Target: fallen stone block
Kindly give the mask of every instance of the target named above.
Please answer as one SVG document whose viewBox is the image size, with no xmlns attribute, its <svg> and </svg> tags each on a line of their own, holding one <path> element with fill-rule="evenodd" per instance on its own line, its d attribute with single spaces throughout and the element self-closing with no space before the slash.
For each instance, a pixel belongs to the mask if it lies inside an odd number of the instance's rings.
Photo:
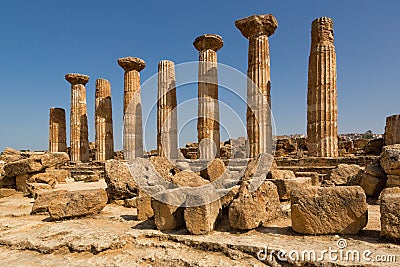
<svg viewBox="0 0 400 267">
<path fill-rule="evenodd" d="M 28 194 L 30 192 L 28 188 L 28 181 L 31 176 L 30 174 L 24 174 L 20 175 L 15 176 L 16 186 L 17 191 L 22 192 L 26 194 Z"/>
<path fill-rule="evenodd" d="M 49 211 L 49 206 L 51 201 L 62 197 L 67 193 L 67 190 L 49 190 L 45 191 L 38 191 L 35 197 L 35 202 L 32 208 L 31 214 L 46 213 Z"/>
<path fill-rule="evenodd" d="M 177 188 L 160 192 L 154 195 L 154 197 L 151 202 L 151 205 L 154 212 L 154 217 L 156 226 L 158 230 L 171 230 L 175 229 L 184 225 L 184 208 L 180 206 L 182 206 L 186 199 L 186 193 L 184 188 Z"/>
<path fill-rule="evenodd" d="M 202 235 L 210 233 L 214 228 L 217 219 L 219 215 L 222 208 L 221 203 L 219 199 L 215 201 L 211 202 L 211 200 L 207 194 L 200 194 L 202 195 L 192 194 L 194 195 L 189 194 L 187 197 L 186 204 L 184 205 L 188 206 L 184 209 L 184 218 L 186 226 L 190 233 L 197 235 Z M 197 202 L 208 203 L 200 206 L 196 205 Z"/>
<path fill-rule="evenodd" d="M 293 189 L 302 188 L 307 188 L 312 187 L 312 182 L 310 177 L 300 177 L 298 178 L 282 179 L 278 179 L 270 180 L 268 180 L 272 182 L 277 186 L 279 197 L 281 201 L 289 200 Z"/>
<path fill-rule="evenodd" d="M 400 202 L 400 188 L 389 188 L 383 190 L 381 194 L 380 200 L 381 200 L 380 204 L 381 224 L 381 235 L 389 238 L 400 239 L 400 208 L 399 210 Z"/>
<path fill-rule="evenodd" d="M 396 144 L 394 145 L 384 146 L 383 149 L 380 159 L 380 162 L 381 166 L 387 175 L 395 175 L 400 176 L 400 144 Z"/>
<path fill-rule="evenodd" d="M 152 157 L 151 156 L 150 161 L 154 168 L 157 173 L 163 178 L 167 181 L 171 182 L 172 177 L 180 171 L 179 169 L 175 167 L 169 159 L 165 157 L 160 157 L 156 156 L 158 157 Z"/>
<path fill-rule="evenodd" d="M 324 183 L 328 185 L 344 186 L 345 185 L 358 185 L 361 183 L 361 179 L 363 171 L 361 167 L 357 165 L 353 164 L 339 164 L 336 168 L 331 171 L 326 180 L 324 180 Z"/>
<path fill-rule="evenodd" d="M 108 201 L 107 192 L 103 189 L 93 189 L 89 190 L 69 191 L 64 194 L 65 195 L 60 195 L 60 197 L 51 201 L 49 205 L 49 212 L 51 218 L 57 220 L 90 215 L 97 214 L 105 207 Z"/>
<path fill-rule="evenodd" d="M 238 196 L 232 203 L 229 208 L 229 222 L 233 228 L 242 229 L 254 229 L 263 224 L 267 224 L 277 218 L 281 215 L 281 210 L 277 188 L 271 181 L 266 181 L 261 184 L 261 186 L 254 191 L 250 190 L 249 191 L 250 183 L 243 183 L 239 190 Z"/>
<path fill-rule="evenodd" d="M 268 179 L 287 179 L 294 178 L 296 177 L 294 172 L 289 170 L 272 170 L 268 173 L 267 178 Z"/>
<path fill-rule="evenodd" d="M 321 186 L 321 181 L 320 181 L 318 172 L 295 172 L 296 177 L 310 177 L 312 181 L 312 185 L 315 186 Z"/>
<path fill-rule="evenodd" d="M 55 177 L 51 174 L 47 173 L 37 173 L 39 174 L 35 174 L 30 177 L 27 182 L 30 183 L 42 183 L 50 185 L 52 187 L 54 187 L 57 181 Z"/>
<path fill-rule="evenodd" d="M 278 169 L 277 168 L 277 166 L 273 156 L 269 154 L 265 153 L 260 155 L 256 158 L 249 161 L 246 167 L 246 169 L 241 172 L 241 176 L 243 181 L 247 181 L 256 178 L 260 177 L 265 178 L 268 173 L 272 170 Z"/>
<path fill-rule="evenodd" d="M 139 191 L 138 195 L 136 199 L 137 204 L 137 216 L 138 220 L 143 221 L 147 220 L 153 217 L 154 216 L 154 212 L 152 208 L 151 202 L 151 196 L 147 194 L 144 190 L 139 189 Z"/>
<path fill-rule="evenodd" d="M 132 176 L 126 162 L 114 160 L 110 160 L 105 163 L 105 180 L 107 184 L 107 192 L 110 199 L 111 200 L 125 199 L 129 199 L 137 196 L 137 185 L 135 180 Z"/>
<path fill-rule="evenodd" d="M 383 180 L 368 173 L 364 173 L 362 176 L 361 184 L 360 185 L 364 190 L 366 194 L 367 195 L 373 197 L 377 197 L 383 189 L 385 185 L 387 179 Z"/>
<path fill-rule="evenodd" d="M 41 163 L 40 159 L 26 158 L 28 159 L 24 159 L 9 163 L 4 166 L 4 175 L 10 177 L 11 177 L 33 173 L 42 171 L 44 168 L 42 164 Z"/>
<path fill-rule="evenodd" d="M 297 189 L 292 191 L 291 202 L 291 213 L 292 227 L 295 232 L 314 235 L 331 234 L 357 234 L 360 230 L 366 226 L 368 215 L 367 209 L 366 196 L 362 188 L 358 186 L 342 186 L 338 187 L 316 187 Z"/>
<path fill-rule="evenodd" d="M 51 190 L 54 188 L 48 184 L 42 183 L 27 183 L 27 190 L 29 195 L 34 197 L 35 198 L 40 191 L 47 190 L 45 191 Z"/>
<path fill-rule="evenodd" d="M 210 181 L 211 182 L 213 182 L 217 180 L 225 173 L 226 169 L 226 167 L 223 161 L 222 160 L 217 158 L 218 159 L 214 159 L 205 169 L 200 172 L 200 176 Z"/>
<path fill-rule="evenodd" d="M 400 187 L 400 176 L 396 175 L 387 175 L 386 188 L 396 187 Z"/>
</svg>

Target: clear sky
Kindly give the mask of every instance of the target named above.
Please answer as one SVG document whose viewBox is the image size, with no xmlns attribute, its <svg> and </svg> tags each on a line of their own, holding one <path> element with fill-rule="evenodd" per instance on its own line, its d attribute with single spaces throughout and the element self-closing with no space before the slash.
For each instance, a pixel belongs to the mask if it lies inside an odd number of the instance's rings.
<svg viewBox="0 0 400 267">
<path fill-rule="evenodd" d="M 334 21 L 338 77 L 339 133 L 364 132 L 370 129 L 375 133 L 383 133 L 386 116 L 400 113 L 399 63 L 400 59 L 400 2 L 396 0 L 371 1 L 367 0 L 263 0 L 248 0 L 158 1 L 154 0 L 136 1 L 68 1 L 40 0 L 36 1 L 2 0 L 0 4 L 0 151 L 8 146 L 20 149 L 45 150 L 48 146 L 48 115 L 50 107 L 65 107 L 69 120 L 70 88 L 64 77 L 65 73 L 76 72 L 89 75 L 91 79 L 87 86 L 90 140 L 94 142 L 94 91 L 96 78 L 106 78 L 111 82 L 113 98 L 115 143 L 118 150 L 122 145 L 123 72 L 116 62 L 118 58 L 128 56 L 141 57 L 148 65 L 141 73 L 143 82 L 155 74 L 159 60 L 166 59 L 179 63 L 197 60 L 198 55 L 192 44 L 196 37 L 205 33 L 216 33 L 223 37 L 225 45 L 218 53 L 218 61 L 246 73 L 247 66 L 247 41 L 234 26 L 235 20 L 254 14 L 274 14 L 280 24 L 275 34 L 270 38 L 272 93 L 272 108 L 275 119 L 277 134 L 306 133 L 307 68 L 310 45 L 310 27 L 313 19 L 323 16 L 330 16 Z M 157 87 L 143 89 L 142 96 L 144 109 L 149 109 L 154 102 L 157 91 Z M 196 95 L 196 87 L 178 88 L 178 101 L 182 102 Z M 189 123 L 190 128 L 180 142 L 196 141 L 195 123 Z M 147 148 L 154 148 L 155 128 L 147 139 L 152 139 Z M 192 107 L 195 114 L 198 110 Z"/>
</svg>

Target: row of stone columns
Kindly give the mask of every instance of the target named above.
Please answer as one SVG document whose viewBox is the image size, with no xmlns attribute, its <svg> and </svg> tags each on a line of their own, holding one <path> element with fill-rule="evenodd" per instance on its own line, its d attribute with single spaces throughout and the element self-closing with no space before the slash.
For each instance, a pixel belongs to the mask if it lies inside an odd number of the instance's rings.
<svg viewBox="0 0 400 267">
<path fill-rule="evenodd" d="M 335 49 L 333 43 L 333 24 L 331 19 L 324 17 L 312 22 L 312 37 L 309 67 L 307 127 L 309 156 L 338 157 L 337 122 L 336 61 Z M 249 157 L 253 158 L 263 153 L 272 153 L 273 147 L 272 130 L 269 37 L 273 35 L 278 25 L 276 18 L 272 14 L 252 16 L 235 21 L 235 25 L 249 41 L 248 50 L 248 61 L 247 110 L 246 115 L 249 150 Z M 219 156 L 220 135 L 218 91 L 217 51 L 222 48 L 223 42 L 221 36 L 208 33 L 195 39 L 193 45 L 199 52 L 198 93 L 198 127 L 199 159 L 211 159 Z M 143 157 L 142 109 L 140 91 L 140 72 L 146 65 L 142 59 L 130 57 L 118 59 L 118 63 L 124 70 L 124 147 L 126 160 Z M 157 151 L 158 155 L 173 158 L 178 158 L 177 121 L 177 107 L 174 62 L 164 60 L 159 63 L 158 74 Z M 71 161 L 89 161 L 89 149 L 85 84 L 89 81 L 89 77 L 81 74 L 67 74 L 65 78 L 71 83 L 71 137 Z M 112 115 L 110 85 L 107 80 L 99 79 L 96 83 L 96 160 L 103 161 L 113 157 L 113 142 Z M 50 151 L 66 151 L 65 132 L 65 112 L 61 109 L 52 109 L 50 113 Z"/>
</svg>

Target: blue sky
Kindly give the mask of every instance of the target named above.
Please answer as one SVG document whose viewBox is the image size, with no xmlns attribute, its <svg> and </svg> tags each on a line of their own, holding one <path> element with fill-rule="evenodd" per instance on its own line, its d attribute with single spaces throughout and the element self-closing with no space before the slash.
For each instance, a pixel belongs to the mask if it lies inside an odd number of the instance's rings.
<svg viewBox="0 0 400 267">
<path fill-rule="evenodd" d="M 153 0 L 139 1 L 35 1 L 1 0 L 0 5 L 0 100 L 0 151 L 8 146 L 20 149 L 43 150 L 48 148 L 48 115 L 50 107 L 65 107 L 69 119 L 70 87 L 63 77 L 66 73 L 77 72 L 89 75 L 91 79 L 87 86 L 90 139 L 94 140 L 94 91 L 96 78 L 106 78 L 111 82 L 113 98 L 115 143 L 118 150 L 122 145 L 123 70 L 117 64 L 117 58 L 128 56 L 140 57 L 146 61 L 147 67 L 141 72 L 143 82 L 156 73 L 158 61 L 169 58 L 178 64 L 196 60 L 198 55 L 192 44 L 196 37 L 205 33 L 216 33 L 223 37 L 225 45 L 218 53 L 218 61 L 246 73 L 247 65 L 247 41 L 234 26 L 234 21 L 245 16 L 270 13 L 275 15 L 279 23 L 276 33 L 270 38 L 272 93 L 272 108 L 275 120 L 277 134 L 305 133 L 306 119 L 307 70 L 310 40 L 310 26 L 313 19 L 322 16 L 332 17 L 334 21 L 338 76 L 339 133 L 364 132 L 370 129 L 378 134 L 384 132 L 385 116 L 400 113 L 400 89 L 398 84 L 400 55 L 400 18 L 398 14 L 400 2 L 396 0 L 371 1 L 367 0 L 313 0 L 271 1 L 249 0 L 157 1 Z M 142 93 L 144 109 L 150 109 L 155 100 L 157 88 L 145 88 Z M 178 101 L 182 102 L 196 96 L 196 86 L 178 89 Z M 179 142 L 196 141 L 195 123 L 190 124 Z M 151 134 L 148 130 L 149 149 L 154 145 L 155 127 Z M 229 95 L 221 93 L 223 98 L 229 99 Z M 191 110 L 196 113 L 197 109 L 191 106 Z"/>
</svg>

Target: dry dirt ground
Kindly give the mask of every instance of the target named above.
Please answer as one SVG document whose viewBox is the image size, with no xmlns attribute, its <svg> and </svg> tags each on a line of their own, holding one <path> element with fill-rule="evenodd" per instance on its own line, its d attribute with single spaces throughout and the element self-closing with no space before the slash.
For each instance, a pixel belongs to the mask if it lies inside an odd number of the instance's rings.
<svg viewBox="0 0 400 267">
<path fill-rule="evenodd" d="M 141 222 L 136 220 L 136 209 L 127 208 L 113 204 L 107 205 L 101 213 L 93 217 L 68 220 L 54 223 L 45 215 L 29 215 L 34 200 L 18 194 L 13 196 L 0 199 L 0 266 L 169 266 L 400 266 L 400 245 L 380 237 L 379 205 L 369 205 L 369 224 L 358 236 L 305 236 L 294 233 L 290 227 L 290 219 L 286 218 L 272 225 L 245 232 L 238 232 L 230 228 L 229 223 L 222 219 L 214 232 L 205 236 L 192 236 L 184 229 L 168 232 L 157 231 L 152 220 Z M 347 246 L 339 250 L 337 242 L 341 239 L 340 246 L 347 242 Z M 331 254 L 322 251 L 331 249 Z M 357 252 L 361 259 L 357 260 Z M 311 251 L 315 252 L 315 260 L 313 255 Z M 281 253 L 287 252 L 286 256 Z"/>
</svg>

